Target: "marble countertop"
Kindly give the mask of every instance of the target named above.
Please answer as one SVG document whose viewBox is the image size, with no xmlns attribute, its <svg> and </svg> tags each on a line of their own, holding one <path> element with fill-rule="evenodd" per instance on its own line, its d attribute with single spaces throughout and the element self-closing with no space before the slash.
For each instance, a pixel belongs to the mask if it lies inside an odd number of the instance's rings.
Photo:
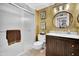
<svg viewBox="0 0 79 59">
<path fill-rule="evenodd" d="M 79 35 L 75 34 L 67 33 L 59 33 L 55 32 L 57 33 L 48 33 L 45 35 L 56 36 L 69 38 L 72 38 L 79 39 Z"/>
</svg>

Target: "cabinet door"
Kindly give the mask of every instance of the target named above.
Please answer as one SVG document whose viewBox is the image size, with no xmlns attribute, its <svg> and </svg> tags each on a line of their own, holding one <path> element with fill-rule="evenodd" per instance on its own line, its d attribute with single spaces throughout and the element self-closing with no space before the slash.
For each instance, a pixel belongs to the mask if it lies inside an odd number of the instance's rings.
<svg viewBox="0 0 79 59">
<path fill-rule="evenodd" d="M 46 55 L 49 56 L 53 56 L 57 55 L 56 52 L 56 41 L 53 37 L 53 40 L 51 36 L 46 36 Z"/>
<path fill-rule="evenodd" d="M 64 40 L 61 38 L 53 36 L 54 37 L 51 36 L 47 36 L 46 39 L 46 55 L 49 56 L 63 56 L 64 54 Z"/>
<path fill-rule="evenodd" d="M 65 48 L 64 46 L 65 50 L 64 53 L 65 51 L 65 56 L 67 56 L 71 55 L 71 50 L 70 49 L 71 45 L 72 45 L 70 41 L 66 39 L 64 45 L 65 43 Z"/>
<path fill-rule="evenodd" d="M 59 56 L 64 56 L 64 40 L 61 38 L 57 38 L 56 41 L 56 54 Z"/>
</svg>

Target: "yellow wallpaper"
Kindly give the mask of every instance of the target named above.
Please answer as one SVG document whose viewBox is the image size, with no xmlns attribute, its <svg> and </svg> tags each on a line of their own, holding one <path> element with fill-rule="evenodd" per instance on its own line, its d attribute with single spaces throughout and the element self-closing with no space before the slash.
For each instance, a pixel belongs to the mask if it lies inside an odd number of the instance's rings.
<svg viewBox="0 0 79 59">
<path fill-rule="evenodd" d="M 77 18 L 77 17 L 79 13 L 79 4 L 77 4 L 75 14 L 75 18 Z M 77 30 L 77 32 L 79 32 L 79 24 L 76 19 L 76 24 L 75 23 Z M 78 34 L 79 34 L 79 33 L 78 33 Z"/>
<path fill-rule="evenodd" d="M 72 3 L 68 5 L 70 6 L 69 7 L 67 11 L 71 13 L 73 16 L 73 21 L 71 25 L 67 28 L 61 29 L 55 27 L 53 23 L 53 16 L 55 15 L 54 8 L 55 7 L 50 6 L 44 9 L 43 10 L 46 10 L 46 20 L 45 18 L 46 24 L 46 33 L 50 31 L 68 31 L 75 32 L 79 31 L 79 23 L 77 23 L 77 16 L 79 12 L 79 4 Z M 40 33 L 41 32 L 40 27 L 40 22 L 41 20 L 40 15 L 40 11 L 42 11 L 42 10 L 38 10 L 38 13 L 36 10 L 36 20 L 35 18 L 36 22 L 36 27 L 37 31 L 35 32 Z M 66 7 L 64 3 L 65 9 Z M 56 7 L 58 7 L 57 5 Z"/>
<path fill-rule="evenodd" d="M 35 29 L 36 34 L 38 34 L 40 29 L 39 28 L 40 24 L 40 20 L 39 13 L 40 15 L 39 11 L 36 10 L 35 13 L 35 18 L 36 30 Z"/>
</svg>

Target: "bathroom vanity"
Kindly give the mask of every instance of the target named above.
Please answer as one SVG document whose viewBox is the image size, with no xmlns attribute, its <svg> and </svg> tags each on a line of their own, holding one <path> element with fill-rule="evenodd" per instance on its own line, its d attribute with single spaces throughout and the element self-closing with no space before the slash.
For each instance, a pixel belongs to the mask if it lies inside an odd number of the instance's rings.
<svg viewBox="0 0 79 59">
<path fill-rule="evenodd" d="M 69 34 L 64 34 L 58 33 L 60 34 L 56 33 L 48 33 L 46 36 L 46 56 L 79 56 L 79 35 Z"/>
</svg>

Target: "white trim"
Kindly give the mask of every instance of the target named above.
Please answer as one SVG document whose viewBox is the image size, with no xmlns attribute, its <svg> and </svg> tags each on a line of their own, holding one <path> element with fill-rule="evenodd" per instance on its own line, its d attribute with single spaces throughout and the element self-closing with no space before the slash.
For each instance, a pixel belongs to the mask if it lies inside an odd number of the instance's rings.
<svg viewBox="0 0 79 59">
<path fill-rule="evenodd" d="M 27 10 L 24 8 L 17 5 L 13 3 L 8 3 L 15 6 L 31 14 L 34 15 L 34 13 L 29 11 L 30 10 Z"/>
</svg>

